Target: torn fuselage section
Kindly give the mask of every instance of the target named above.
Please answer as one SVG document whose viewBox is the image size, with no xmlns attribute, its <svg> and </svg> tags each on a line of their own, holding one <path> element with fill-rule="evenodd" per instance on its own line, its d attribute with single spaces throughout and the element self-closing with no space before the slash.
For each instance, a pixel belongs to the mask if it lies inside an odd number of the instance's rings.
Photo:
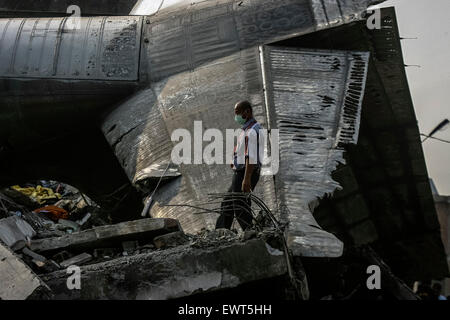
<svg viewBox="0 0 450 320">
<path fill-rule="evenodd" d="M 113 146 L 131 181 L 138 185 L 141 179 L 157 179 L 159 174 L 150 175 L 152 167 L 158 173 L 171 162 L 172 150 L 177 142 L 171 139 L 178 128 L 192 133 L 190 143 L 195 144 L 196 133 L 200 132 L 201 146 L 208 145 L 203 139 L 204 128 L 216 128 L 225 138 L 227 129 L 235 127 L 231 108 L 234 102 L 248 96 L 254 107 L 255 118 L 266 128 L 279 130 L 279 145 L 267 145 L 267 154 L 273 153 L 275 146 L 279 151 L 279 164 L 270 163 L 267 172 L 278 166 L 276 174 L 263 176 L 255 192 L 288 226 L 286 234 L 291 249 L 298 255 L 336 257 L 342 254 L 343 245 L 336 237 L 321 229 L 311 214 L 311 205 L 316 199 L 333 192 L 339 185 L 330 177 L 339 162 L 344 162 L 342 144 L 357 142 L 360 114 L 368 63 L 368 53 L 357 52 L 310 50 L 269 46 L 248 49 L 196 69 L 169 77 L 138 93 L 108 116 L 103 124 L 107 139 Z M 225 192 L 232 174 L 226 164 L 195 163 L 193 155 L 190 163 L 181 163 L 172 173 L 165 179 L 172 179 L 157 190 L 154 196 L 155 203 L 150 210 L 151 216 L 177 218 L 186 232 L 195 233 L 203 228 L 212 229 L 217 218 L 217 213 L 197 214 L 193 208 L 197 203 L 207 201 L 208 194 Z M 196 122 L 201 122 L 203 128 L 199 131 Z M 280 207 L 287 208 L 281 214 Z M 114 127 L 111 131 L 105 129 Z"/>
<path fill-rule="evenodd" d="M 343 245 L 337 238 L 321 229 L 311 214 L 311 208 L 316 200 L 340 187 L 330 176 L 338 163 L 344 161 L 342 144 L 357 142 L 361 107 L 367 72 L 368 56 L 365 52 L 321 51 L 266 46 L 277 41 L 306 34 L 359 20 L 367 7 L 380 1 L 295 1 L 264 1 L 237 3 L 233 1 L 205 2 L 193 4 L 181 2 L 175 6 L 161 9 L 144 23 L 140 70 L 140 81 L 149 85 L 122 103 L 104 119 L 102 130 L 130 180 L 148 194 L 152 193 L 159 181 L 164 181 L 152 197 L 154 203 L 149 210 L 152 217 L 168 217 L 178 219 L 186 232 L 195 233 L 204 228 L 214 229 L 217 212 L 196 214 L 194 208 L 198 203 L 207 201 L 208 194 L 225 192 L 231 181 L 227 154 L 221 163 L 208 164 L 203 161 L 203 151 L 199 157 L 188 155 L 189 161 L 174 165 L 171 152 L 179 140 L 171 139 L 182 130 L 189 133 L 188 139 L 194 153 L 195 140 L 199 137 L 202 152 L 207 145 L 203 138 L 204 130 L 217 129 L 225 138 L 227 129 L 235 129 L 232 108 L 235 102 L 245 99 L 253 103 L 255 119 L 265 128 L 280 130 L 279 163 L 276 175 L 263 175 L 255 192 L 289 227 L 286 235 L 294 252 L 299 255 L 336 257 L 342 254 Z M 267 150 L 273 151 L 274 145 L 268 143 Z M 167 174 L 163 174 L 166 167 L 172 170 Z"/>
<path fill-rule="evenodd" d="M 340 162 L 344 163 L 342 144 L 357 143 L 362 102 L 367 73 L 369 54 L 362 52 L 333 51 L 329 52 L 270 46 L 264 49 L 263 55 L 267 85 L 268 102 L 271 127 L 280 129 L 280 169 L 275 179 L 278 201 L 287 208 L 282 218 L 289 221 L 287 236 L 292 249 L 299 255 L 312 256 L 341 256 L 343 245 L 337 238 L 321 229 L 311 214 L 311 206 L 315 200 L 332 193 L 340 185 L 331 178 L 331 174 Z"/>
</svg>

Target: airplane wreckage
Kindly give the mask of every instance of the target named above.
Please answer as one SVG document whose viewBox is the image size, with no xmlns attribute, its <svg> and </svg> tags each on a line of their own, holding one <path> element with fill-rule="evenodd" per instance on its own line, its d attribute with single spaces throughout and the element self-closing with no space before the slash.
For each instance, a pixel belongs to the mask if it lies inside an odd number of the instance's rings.
<svg viewBox="0 0 450 320">
<path fill-rule="evenodd" d="M 31 238 L 18 250 L 1 245 L 0 279 L 7 285 L 0 289 L 0 298 L 59 299 L 164 299 L 247 295 L 303 299 L 371 297 L 418 299 L 410 288 L 414 281 L 446 277 L 448 272 L 414 110 L 406 78 L 395 11 L 391 7 L 378 12 L 382 28 L 367 28 L 367 8 L 382 1 L 360 0 L 289 0 L 131 1 L 70 1 L 0 1 L 0 186 L 6 188 L 39 179 L 51 179 L 75 186 L 110 214 L 111 224 L 58 236 Z M 266 129 L 279 129 L 279 144 L 268 149 L 279 148 L 280 162 L 276 175 L 263 175 L 252 197 L 258 222 L 252 232 L 214 231 L 217 199 L 228 187 L 232 175 L 227 165 L 171 165 L 172 132 L 179 128 L 194 131 L 194 121 L 202 121 L 203 128 L 234 129 L 232 106 L 243 98 L 253 103 L 255 117 Z M 147 248 L 127 254 L 85 263 L 84 256 L 131 241 Z M 46 272 L 26 265 L 21 258 L 25 255 L 46 261 L 63 249 L 70 258 L 57 269 Z M 378 265 L 382 273 L 382 290 L 365 290 L 368 265 Z M 81 290 L 68 290 L 66 268 L 71 263 L 81 265 Z M 150 195 L 162 176 L 161 184 L 152 197 L 153 203 L 145 208 L 151 218 L 142 218 L 143 199 Z M 79 25 L 64 12 L 72 3 L 81 7 Z"/>
</svg>

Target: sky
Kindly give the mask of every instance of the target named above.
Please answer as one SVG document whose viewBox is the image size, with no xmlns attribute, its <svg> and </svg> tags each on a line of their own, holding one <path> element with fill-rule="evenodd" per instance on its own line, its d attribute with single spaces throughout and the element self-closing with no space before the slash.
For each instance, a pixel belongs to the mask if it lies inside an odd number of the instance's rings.
<svg viewBox="0 0 450 320">
<path fill-rule="evenodd" d="M 421 133 L 428 134 L 444 119 L 450 119 L 450 0 L 390 0 L 383 3 L 380 7 L 395 7 L 401 36 L 405 38 L 417 38 L 417 40 L 402 40 L 402 48 L 406 65 L 420 65 L 420 67 L 406 67 L 410 90 L 413 98 L 415 111 Z M 450 195 L 450 144 L 428 139 L 423 145 L 429 175 L 433 180 L 440 195 Z M 435 137 L 450 141 L 450 127 L 445 130 L 436 133 Z"/>
</svg>

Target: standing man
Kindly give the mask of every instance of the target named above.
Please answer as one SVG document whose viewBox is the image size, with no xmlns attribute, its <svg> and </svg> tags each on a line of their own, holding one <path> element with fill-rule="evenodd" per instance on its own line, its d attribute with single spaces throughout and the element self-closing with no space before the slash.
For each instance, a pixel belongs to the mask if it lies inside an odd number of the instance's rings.
<svg viewBox="0 0 450 320">
<path fill-rule="evenodd" d="M 233 173 L 232 183 L 227 193 L 249 193 L 253 191 L 256 186 L 260 176 L 261 164 L 264 143 L 259 141 L 263 139 L 261 131 L 260 133 L 261 126 L 253 117 L 253 112 L 251 104 L 247 101 L 241 101 L 236 104 L 234 109 L 235 117 L 235 121 L 242 126 L 242 130 L 238 138 L 237 144 L 234 149 L 233 162 L 231 166 L 234 172 Z M 231 194 L 225 197 L 221 205 L 221 213 L 216 224 L 216 229 L 221 228 L 231 229 L 232 222 L 235 216 L 243 231 L 252 227 L 251 200 L 244 197 L 244 195 L 233 195 Z"/>
</svg>

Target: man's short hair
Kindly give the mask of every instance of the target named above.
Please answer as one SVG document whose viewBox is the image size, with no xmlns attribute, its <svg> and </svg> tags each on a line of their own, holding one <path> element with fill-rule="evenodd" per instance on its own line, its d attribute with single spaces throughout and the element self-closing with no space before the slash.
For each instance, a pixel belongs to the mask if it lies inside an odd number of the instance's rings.
<svg viewBox="0 0 450 320">
<path fill-rule="evenodd" d="M 252 111 L 252 106 L 250 102 L 248 101 L 241 101 L 236 104 L 236 107 L 243 110 L 243 111 L 248 110 Z"/>
</svg>

